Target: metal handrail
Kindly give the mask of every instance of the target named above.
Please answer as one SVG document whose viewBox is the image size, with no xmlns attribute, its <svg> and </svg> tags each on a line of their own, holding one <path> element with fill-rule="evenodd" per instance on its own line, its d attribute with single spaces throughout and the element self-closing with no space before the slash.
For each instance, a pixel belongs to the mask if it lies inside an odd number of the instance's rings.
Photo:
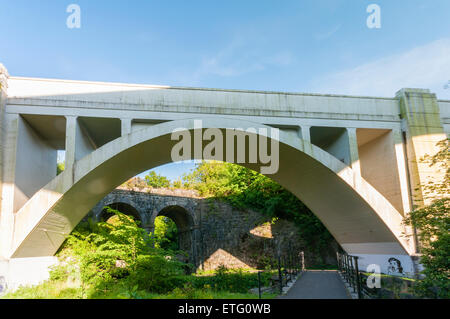
<svg viewBox="0 0 450 319">
<path fill-rule="evenodd" d="M 290 253 L 286 256 L 281 257 L 279 254 L 277 257 L 276 267 L 275 269 L 271 267 L 268 271 L 273 272 L 277 269 L 277 279 L 273 281 L 270 287 L 266 289 L 263 289 L 261 283 L 261 274 L 267 271 L 259 271 L 258 272 L 258 291 L 259 299 L 261 299 L 262 292 L 270 290 L 272 291 L 278 288 L 279 293 L 282 294 L 283 292 L 283 287 L 287 285 L 291 281 L 300 273 L 305 270 L 304 259 L 304 252 L 300 252 L 298 255 Z"/>
</svg>

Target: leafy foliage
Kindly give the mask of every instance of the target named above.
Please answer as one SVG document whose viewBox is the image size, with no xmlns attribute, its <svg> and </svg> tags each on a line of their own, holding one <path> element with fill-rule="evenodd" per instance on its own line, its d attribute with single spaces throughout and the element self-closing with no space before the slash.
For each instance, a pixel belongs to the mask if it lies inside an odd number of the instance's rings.
<svg viewBox="0 0 450 319">
<path fill-rule="evenodd" d="M 417 230 L 422 252 L 421 262 L 425 268 L 423 272 L 424 279 L 420 280 L 416 286 L 417 291 L 422 295 L 428 297 L 450 298 L 450 216 L 449 212 L 450 204 L 449 190 L 450 184 L 450 173 L 449 162 L 450 160 L 449 139 L 437 143 L 440 149 L 434 156 L 425 156 L 422 161 L 427 162 L 432 166 L 436 166 L 445 173 L 443 181 L 433 182 L 422 186 L 425 198 L 434 199 L 430 205 L 419 208 L 410 213 L 405 220 L 405 224 L 414 226 Z"/>
<path fill-rule="evenodd" d="M 155 241 L 155 247 L 174 251 L 179 249 L 178 244 L 178 230 L 176 225 L 173 220 L 167 217 L 163 216 L 159 216 L 155 218 L 154 226 L 155 225 L 154 235 Z"/>
<path fill-rule="evenodd" d="M 156 188 L 166 188 L 170 187 L 171 183 L 169 179 L 168 179 L 164 176 L 160 175 L 153 171 L 151 171 L 145 176 L 145 180 L 147 184 L 147 185 Z"/>
<path fill-rule="evenodd" d="M 22 287 L 13 293 L 8 294 L 3 298 L 87 298 L 91 299 L 106 298 L 140 299 L 145 298 L 256 298 L 257 295 L 249 294 L 248 290 L 258 286 L 257 273 L 245 272 L 241 270 L 229 270 L 224 267 L 219 268 L 216 272 L 209 276 L 195 275 L 185 275 L 184 270 L 186 265 L 176 260 L 173 252 L 154 247 L 154 243 L 150 237 L 138 224 L 133 218 L 108 207 L 104 207 L 111 214 L 115 214 L 105 222 L 101 222 L 96 224 L 91 221 L 80 223 L 65 242 L 57 254 L 61 262 L 51 272 L 49 280 L 39 285 L 31 287 Z M 271 273 L 266 273 L 262 275 L 263 285 L 268 285 Z M 265 294 L 264 298 L 274 297 L 274 294 Z"/>
<path fill-rule="evenodd" d="M 57 175 L 61 174 L 65 169 L 65 164 L 64 162 L 60 162 L 58 163 L 57 164 Z"/>
<path fill-rule="evenodd" d="M 115 215 L 106 222 L 81 224 L 72 233 L 64 244 L 58 255 L 65 261 L 52 272 L 52 279 L 64 279 L 63 273 L 78 277 L 82 285 L 91 288 L 94 294 L 99 291 L 107 291 L 119 283 L 128 287 L 131 292 L 134 287 L 151 291 L 164 291 L 165 280 L 184 273 L 183 268 L 184 264 L 177 261 L 167 251 L 153 247 L 153 242 L 145 230 L 138 227 L 138 223 L 131 217 L 110 208 L 106 207 L 108 213 Z M 68 269 L 78 269 L 78 273 L 71 270 Z"/>
</svg>

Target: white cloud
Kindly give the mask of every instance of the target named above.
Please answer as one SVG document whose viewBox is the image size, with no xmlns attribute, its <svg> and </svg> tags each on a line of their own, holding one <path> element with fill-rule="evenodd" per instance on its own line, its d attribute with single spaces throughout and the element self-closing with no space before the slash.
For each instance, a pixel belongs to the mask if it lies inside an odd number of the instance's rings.
<svg viewBox="0 0 450 319">
<path fill-rule="evenodd" d="M 444 86 L 450 79 L 450 38 L 444 38 L 399 54 L 390 56 L 355 67 L 355 68 L 324 76 L 317 79 L 312 83 L 312 89 L 314 92 L 359 95 L 382 96 L 393 97 L 398 90 L 405 87 L 416 88 L 427 88 L 436 93 L 439 99 L 450 99 L 450 89 L 445 89 Z"/>
</svg>

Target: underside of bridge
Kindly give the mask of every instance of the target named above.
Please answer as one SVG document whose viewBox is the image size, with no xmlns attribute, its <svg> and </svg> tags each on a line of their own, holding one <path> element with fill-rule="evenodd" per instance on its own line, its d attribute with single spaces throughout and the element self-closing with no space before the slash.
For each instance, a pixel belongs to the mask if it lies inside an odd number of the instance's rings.
<svg viewBox="0 0 450 319">
<path fill-rule="evenodd" d="M 12 90 L 6 94 L 7 81 L 2 82 L 2 97 L 0 101 L 2 114 L 1 193 L 1 255 L 7 259 L 52 256 L 75 226 L 102 198 L 128 179 L 146 170 L 172 162 L 172 151 L 179 141 L 172 138 L 172 132 L 183 131 L 189 136 L 193 150 L 182 159 L 222 159 L 214 156 L 221 152 L 224 159 L 264 173 L 269 164 L 260 158 L 252 163 L 254 149 L 245 146 L 245 160 L 241 162 L 236 154 L 237 144 L 230 147 L 231 140 L 225 142 L 214 154 L 202 151 L 212 140 L 206 129 L 217 129 L 224 137 L 232 131 L 235 139 L 257 141 L 256 151 L 260 149 L 264 139 L 268 137 L 269 151 L 274 140 L 279 148 L 278 170 L 265 174 L 295 195 L 313 211 L 347 252 L 361 257 L 362 265 L 374 263 L 381 264 L 390 256 L 394 256 L 414 273 L 410 256 L 417 252 L 412 238 L 402 236 L 413 232 L 402 224 L 403 217 L 415 203 L 416 187 L 434 173 L 417 163 L 417 159 L 426 153 L 433 154 L 436 142 L 445 138 L 450 101 L 439 101 L 427 90 L 401 90 L 395 99 L 278 93 L 156 87 L 97 83 L 36 81 L 17 78 L 9 80 Z M 57 149 L 66 151 L 66 170 L 55 178 Z M 175 208 L 160 213 L 176 220 Z M 280 128 L 279 136 L 275 138 L 268 133 L 272 127 Z M 195 136 L 209 136 L 198 144 Z M 187 227 L 187 221 L 178 220 L 179 227 Z"/>
</svg>

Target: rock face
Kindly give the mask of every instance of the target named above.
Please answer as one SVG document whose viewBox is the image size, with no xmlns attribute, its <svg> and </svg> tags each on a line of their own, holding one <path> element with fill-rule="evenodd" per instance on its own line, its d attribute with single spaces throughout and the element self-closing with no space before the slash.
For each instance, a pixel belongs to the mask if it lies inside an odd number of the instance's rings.
<svg viewBox="0 0 450 319">
<path fill-rule="evenodd" d="M 336 242 L 331 243 L 329 248 L 319 254 L 313 253 L 314 247 L 306 247 L 304 240 L 300 237 L 298 229 L 293 223 L 286 220 L 278 220 L 274 221 L 258 212 L 247 210 L 238 210 L 223 201 L 201 198 L 194 191 L 178 190 L 168 190 L 132 191 L 121 189 L 117 189 L 108 195 L 91 211 L 90 216 L 97 221 L 106 218 L 103 207 L 108 205 L 140 220 L 142 227 L 152 233 L 154 226 L 154 221 L 157 216 L 165 216 L 170 218 L 176 223 L 179 233 L 179 247 L 188 253 L 190 262 L 197 268 L 211 270 L 223 266 L 229 268 L 264 267 L 275 260 L 277 253 L 284 255 L 289 253 L 298 255 L 302 250 L 305 254 L 305 266 L 324 263 L 335 264 L 335 252 L 338 247 Z"/>
</svg>

